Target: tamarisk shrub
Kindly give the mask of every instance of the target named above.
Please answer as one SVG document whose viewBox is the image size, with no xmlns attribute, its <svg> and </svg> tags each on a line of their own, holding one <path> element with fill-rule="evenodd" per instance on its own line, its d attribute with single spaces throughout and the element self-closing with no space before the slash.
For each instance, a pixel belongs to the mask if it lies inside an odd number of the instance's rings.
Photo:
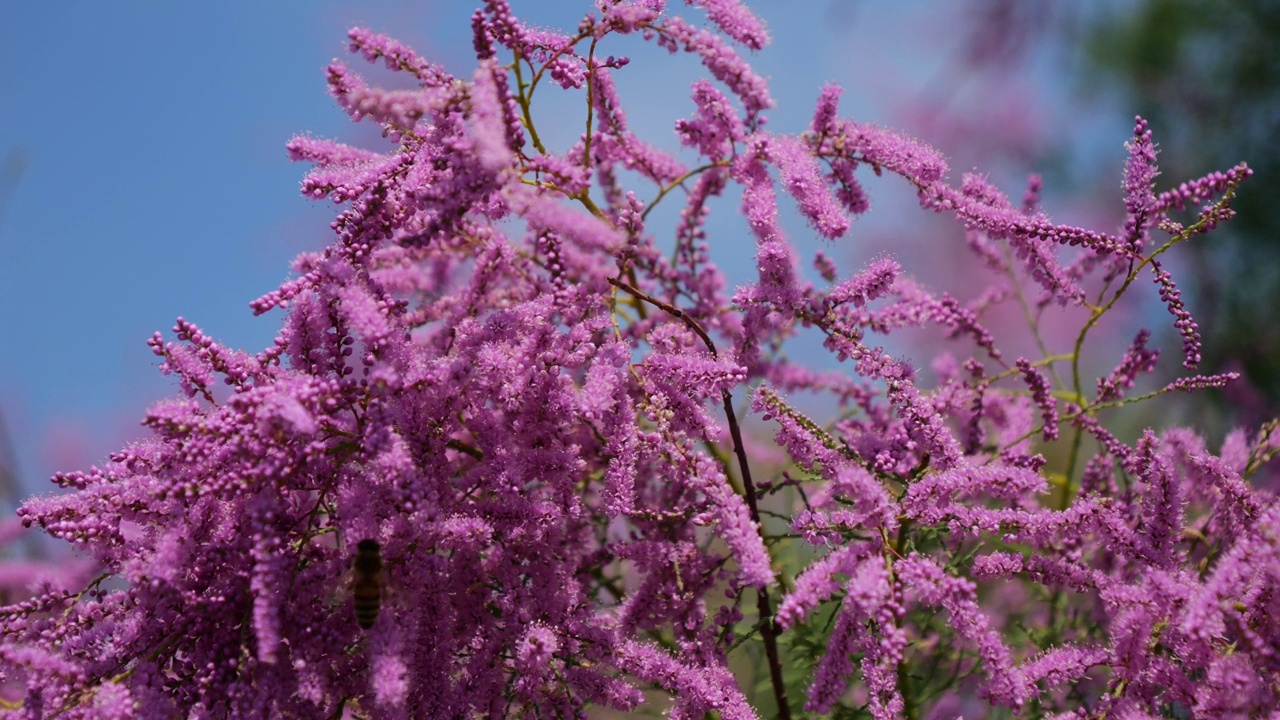
<svg viewBox="0 0 1280 720">
<path fill-rule="evenodd" d="M 765 130 L 770 88 L 739 54 L 767 44 L 765 27 L 735 0 L 693 0 L 709 27 L 681 18 L 659 0 L 603 1 L 568 34 L 523 25 L 503 0 L 489 0 L 473 15 L 475 73 L 456 78 L 389 37 L 353 29 L 351 51 L 416 81 L 415 90 L 379 90 L 339 61 L 327 68 L 329 91 L 351 118 L 380 125 L 388 144 L 369 150 L 299 135 L 287 144 L 292 158 L 313 164 L 301 192 L 342 205 L 327 249 L 297 258 L 293 278 L 251 304 L 256 314 L 282 309 L 285 323 L 274 345 L 256 354 L 226 348 L 184 318 L 149 344 L 183 392 L 148 411 L 149 438 L 120 450 L 103 467 L 55 476 L 67 493 L 27 501 L 20 517 L 93 556 L 102 573 L 79 593 L 47 589 L 2 611 L 0 664 L 27 692 L 6 701 L 14 717 L 552 718 L 651 710 L 677 718 L 980 716 L 1257 718 L 1280 702 L 1280 504 L 1249 483 L 1279 449 L 1273 426 L 1231 433 L 1215 455 L 1192 429 L 1147 430 L 1131 445 L 1106 427 L 1120 408 L 1163 392 L 1215 389 L 1235 376 L 1189 376 L 1145 396 L 1130 393 L 1158 358 L 1144 329 L 1107 377 L 1082 378 L 1086 341 L 1102 316 L 1151 281 L 1173 317 L 1188 370 L 1200 360 L 1199 331 L 1159 255 L 1231 218 L 1230 199 L 1250 171 L 1244 164 L 1158 193 L 1152 132 L 1138 119 L 1122 177 L 1126 223 L 1114 234 L 1055 224 L 1038 209 L 1038 179 L 1016 204 L 978 174 L 952 185 L 941 155 L 906 135 L 841 117 L 836 86 L 820 89 L 811 126 L 797 135 Z M 892 257 L 844 269 L 819 252 L 812 282 L 779 220 L 780 195 L 789 195 L 817 236 L 838 241 L 868 205 L 862 182 L 909 182 L 923 209 L 952 217 L 992 287 L 972 301 L 920 287 Z M 688 116 L 675 126 L 687 162 L 632 134 L 613 80 L 633 63 L 605 53 L 611 36 L 628 33 L 699 60 L 709 76 L 692 84 Z M 982 319 L 995 305 L 1021 304 L 1033 323 L 1067 305 L 1086 317 L 1069 352 L 1009 358 Z M 732 290 L 711 258 L 707 214 L 736 185 L 755 244 L 758 278 Z M 535 96 L 559 91 L 581 99 L 585 131 L 571 147 L 553 151 L 541 141 Z M 934 383 L 883 348 L 884 336 L 904 327 L 936 328 L 953 343 L 933 365 Z M 381 591 L 364 576 L 360 624 L 351 599 L 351 560 L 366 539 L 363 574 L 382 567 Z M 796 336 L 817 333 L 841 365 L 786 354 Z M 792 398 L 805 392 L 829 399 L 835 420 L 814 419 Z M 651 227 L 649 212 L 661 202 L 684 204 L 675 228 Z M 742 432 L 746 414 L 776 433 L 777 449 Z M 1049 464 L 1038 445 L 1057 442 L 1063 461 Z"/>
</svg>

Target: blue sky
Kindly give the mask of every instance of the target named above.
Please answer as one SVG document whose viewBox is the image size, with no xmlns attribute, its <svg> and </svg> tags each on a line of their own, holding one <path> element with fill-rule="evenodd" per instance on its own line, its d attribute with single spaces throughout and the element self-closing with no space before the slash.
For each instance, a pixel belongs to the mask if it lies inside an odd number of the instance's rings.
<svg viewBox="0 0 1280 720">
<path fill-rule="evenodd" d="M 302 199 L 296 189 L 306 167 L 288 162 L 282 145 L 298 131 L 361 142 L 377 140 L 368 126 L 353 126 L 326 95 L 322 69 L 332 58 L 345 55 L 345 30 L 358 23 L 398 37 L 458 74 L 470 74 L 470 2 L 276 2 L 172 3 L 6 2 L 0 9 L 7 40 L 0 47 L 4 103 L 0 115 L 0 310 L 0 406 L 13 448 L 0 450 L 0 459 L 17 471 L 27 492 L 42 491 L 51 472 L 86 467 L 142 431 L 137 425 L 147 405 L 177 390 L 172 381 L 159 375 L 145 341 L 155 330 L 167 331 L 180 314 L 231 346 L 255 351 L 271 343 L 280 316 L 253 317 L 247 304 L 285 279 L 293 255 L 326 244 L 334 208 Z M 774 45 L 752 61 L 769 78 L 780 109 L 770 114 L 772 128 L 785 132 L 802 130 L 823 81 L 846 85 L 843 114 L 898 126 L 902 104 L 949 83 L 956 24 L 943 3 L 810 2 L 798 13 L 795 4 L 775 1 L 755 3 L 774 35 Z M 686 101 L 693 64 L 656 57 L 619 79 L 625 105 L 639 134 L 672 141 L 671 122 Z M 1106 148 L 1113 159 L 1115 184 L 1132 115 L 1120 109 L 1077 124 L 1070 157 Z M 1045 49 L 1024 72 L 1034 79 L 1026 102 L 1052 118 L 1072 102 L 1066 73 Z M 571 28 L 590 5 L 584 2 L 512 0 L 516 13 L 545 25 Z M 939 147 L 947 156 L 969 161 L 964 147 Z M 606 52 L 645 57 L 634 44 Z M 671 1 L 671 9 L 696 18 L 697 13 Z"/>
</svg>

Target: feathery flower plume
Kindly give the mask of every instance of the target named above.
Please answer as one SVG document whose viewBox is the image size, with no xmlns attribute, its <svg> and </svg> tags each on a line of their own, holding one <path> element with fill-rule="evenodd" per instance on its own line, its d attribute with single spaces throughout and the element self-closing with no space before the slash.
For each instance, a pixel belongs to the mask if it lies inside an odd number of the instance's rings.
<svg viewBox="0 0 1280 720">
<path fill-rule="evenodd" d="M 838 86 L 820 89 L 810 128 L 764 131 L 774 96 L 735 46 L 760 51 L 769 33 L 740 0 L 689 0 L 710 23 L 699 27 L 660 0 L 601 0 L 567 32 L 528 26 L 505 0 L 486 0 L 471 18 L 476 69 L 454 77 L 393 38 L 354 28 L 351 53 L 411 80 L 410 89 L 382 89 L 336 60 L 325 73 L 340 112 L 379 124 L 385 139 L 370 150 L 299 134 L 285 146 L 291 159 L 312 163 L 301 193 L 339 205 L 328 247 L 296 258 L 292 277 L 249 304 L 255 315 L 281 310 L 278 337 L 256 354 L 229 348 L 183 317 L 147 343 L 178 390 L 145 413 L 146 436 L 92 468 L 55 475 L 60 494 L 27 499 L 17 516 L 87 558 L 46 573 L 9 565 L 0 581 L 0 705 L 13 717 L 585 717 L 602 709 L 686 717 L 934 717 L 962 706 L 1049 717 L 1264 717 L 1280 704 L 1280 503 L 1260 485 L 1275 479 L 1276 424 L 1230 433 L 1216 454 L 1193 429 L 1143 430 L 1132 448 L 1120 439 L 1153 394 L 1215 391 L 1236 373 L 1176 378 L 1151 395 L 1129 397 L 1138 375 L 1157 369 L 1151 334 L 1141 329 L 1113 372 L 1084 378 L 1096 321 L 1148 285 L 1135 282 L 1148 265 L 1184 345 L 1184 366 L 1194 368 L 1202 352 L 1199 330 L 1159 254 L 1232 218 L 1231 198 L 1251 171 L 1243 164 L 1160 192 L 1152 127 L 1137 118 L 1121 183 L 1127 220 L 1116 233 L 1056 224 L 1040 210 L 1043 182 L 1033 175 L 1016 203 L 979 172 L 951 181 L 943 156 L 920 140 L 840 115 Z M 891 257 L 848 268 L 831 248 L 810 256 L 784 230 L 778 195 L 791 195 L 814 236 L 838 242 L 868 206 L 864 182 L 907 182 L 924 209 L 955 220 L 938 238 L 975 251 L 954 273 L 995 273 L 991 286 L 928 288 Z M 675 138 L 698 161 L 689 165 L 629 125 L 620 79 L 649 66 L 605 53 L 628 33 L 699 63 L 708 74 L 670 96 L 693 98 Z M 1056 305 L 1088 311 L 1069 352 L 1004 360 L 1017 333 L 991 317 L 1026 316 L 1037 345 Z M 758 277 L 732 291 L 714 259 L 735 238 L 712 237 L 710 216 L 728 209 L 750 225 Z M 583 132 L 567 148 L 547 150 L 543 96 L 566 91 Z M 938 355 L 915 363 L 895 335 L 907 328 L 937 337 Z"/>
</svg>

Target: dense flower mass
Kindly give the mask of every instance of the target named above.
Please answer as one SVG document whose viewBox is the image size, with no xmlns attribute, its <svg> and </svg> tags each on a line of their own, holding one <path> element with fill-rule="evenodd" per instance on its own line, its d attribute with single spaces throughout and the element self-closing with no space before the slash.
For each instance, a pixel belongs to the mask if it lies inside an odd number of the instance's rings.
<svg viewBox="0 0 1280 720">
<path fill-rule="evenodd" d="M 1280 503 L 1253 484 L 1280 449 L 1275 425 L 1230 434 L 1215 453 L 1192 429 L 1147 430 L 1128 443 L 1107 426 L 1121 408 L 1169 391 L 1220 388 L 1234 375 L 1184 377 L 1147 396 L 1130 392 L 1159 358 L 1144 328 L 1107 377 L 1084 378 L 1086 352 L 1101 316 L 1154 280 L 1192 369 L 1200 356 L 1198 329 L 1159 254 L 1227 219 L 1245 164 L 1157 193 L 1156 147 L 1146 121 L 1137 119 L 1123 178 L 1124 225 L 1113 233 L 1056 224 L 1038 209 L 1038 177 L 1018 204 L 978 174 L 953 185 L 941 154 L 909 136 L 840 116 L 837 86 L 820 89 L 811 127 L 797 134 L 764 128 L 773 96 L 739 51 L 767 44 L 765 26 L 736 0 L 688 0 L 708 21 L 682 18 L 660 0 L 603 0 L 567 34 L 524 25 L 504 0 L 489 0 L 473 16 L 475 74 L 456 78 L 396 40 L 359 28 L 350 32 L 352 53 L 415 80 L 414 89 L 381 90 L 338 61 L 327 69 L 330 93 L 352 120 L 380 125 L 388 142 L 371 150 L 301 135 L 287 143 L 291 158 L 312 164 L 301 191 L 341 206 L 328 248 L 296 258 L 293 278 L 251 304 L 255 313 L 281 311 L 284 325 L 272 346 L 254 355 L 225 347 L 184 318 L 149 344 L 182 393 L 146 414 L 150 435 L 94 468 L 55 476 L 64 493 L 28 500 L 20 518 L 92 556 L 101 573 L 80 590 L 44 587 L 0 614 L 0 665 L 14 718 L 355 717 L 367 718 L 584 717 L 593 706 L 626 713 L 650 702 L 673 718 L 790 718 L 802 712 L 878 718 L 986 716 L 993 705 L 1026 717 L 1259 717 L 1280 705 Z M 818 252 L 812 282 L 780 218 L 785 194 L 817 236 L 839 242 L 870 204 L 861 183 L 896 181 L 914 186 L 922 209 L 951 216 L 990 286 L 973 299 L 926 288 L 889 256 L 849 269 Z M 638 64 L 602 53 L 625 33 L 695 57 L 710 76 L 693 83 L 676 154 L 632 133 L 614 79 Z M 735 192 L 755 242 L 757 278 L 733 289 L 714 262 L 707 217 Z M 1018 340 L 989 320 L 1001 305 L 1024 309 L 1033 327 L 1065 305 L 1080 323 L 1069 352 L 1011 359 L 999 347 Z M 586 131 L 569 148 L 548 148 L 539 134 L 536 95 L 559 92 L 581 99 Z M 886 335 L 923 326 L 950 344 L 927 371 L 891 351 Z M 655 227 L 649 212 L 660 203 L 684 202 L 675 228 Z M 820 337 L 831 359 L 787 352 L 804 335 Z"/>
</svg>

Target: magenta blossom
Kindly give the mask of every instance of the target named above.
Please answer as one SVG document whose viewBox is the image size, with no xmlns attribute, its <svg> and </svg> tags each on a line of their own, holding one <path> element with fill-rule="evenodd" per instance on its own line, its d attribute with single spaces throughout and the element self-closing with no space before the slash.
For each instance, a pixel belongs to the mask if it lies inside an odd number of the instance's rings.
<svg viewBox="0 0 1280 720">
<path fill-rule="evenodd" d="M 149 345 L 181 392 L 147 412 L 149 435 L 97 467 L 54 477 L 66 493 L 28 500 L 19 517 L 90 556 L 101 571 L 85 588 L 38 587 L 0 613 L 0 673 L 26 691 L 5 704 L 14 717 L 582 718 L 595 706 L 626 713 L 654 701 L 673 718 L 791 718 L 795 712 L 914 719 L 960 702 L 1034 717 L 1257 717 L 1280 704 L 1280 505 L 1250 482 L 1280 450 L 1273 427 L 1234 434 L 1215 456 L 1193 430 L 1144 431 L 1132 446 L 1109 426 L 1118 409 L 1166 392 L 1218 389 L 1235 376 L 1186 376 L 1147 396 L 1129 393 L 1157 361 L 1144 329 L 1108 377 L 1082 378 L 1085 345 L 1100 316 L 1154 279 L 1192 368 L 1201 353 L 1196 323 L 1158 255 L 1225 220 L 1246 165 L 1159 193 L 1151 128 L 1137 119 L 1122 183 L 1126 223 L 1113 233 L 1056 224 L 1038 209 L 1038 178 L 1018 204 L 977 173 L 952 184 L 942 155 L 907 135 L 840 116 L 837 87 L 820 89 L 811 127 L 799 133 L 764 127 L 774 95 L 745 57 L 769 41 L 764 25 L 737 0 L 691 0 L 706 22 L 680 17 L 660 0 L 602 0 L 567 33 L 527 26 L 503 0 L 489 0 L 472 17 L 477 69 L 457 78 L 393 39 L 356 28 L 350 35 L 352 53 L 410 79 L 408 89 L 383 90 L 337 61 L 326 69 L 331 95 L 353 120 L 378 124 L 387 142 L 369 150 L 301 135 L 287 143 L 290 157 L 313 164 L 302 193 L 340 205 L 329 246 L 294 261 L 295 276 L 250 304 L 256 314 L 278 311 L 284 325 L 272 346 L 254 354 L 227 348 L 184 319 Z M 865 182 L 909 182 L 923 209 L 955 218 L 955 233 L 992 285 L 977 298 L 923 287 L 894 257 L 843 268 L 826 253 L 807 258 L 782 227 L 782 202 L 793 202 L 816 236 L 839 242 L 869 205 Z M 687 111 L 668 150 L 630 127 L 614 77 L 644 69 L 606 52 L 615 36 L 631 34 L 699 62 L 709 74 L 670 98 Z M 1020 302 L 1032 321 L 1065 305 L 1087 317 L 1072 351 L 1009 360 L 987 313 Z M 747 220 L 758 275 L 730 290 L 714 255 L 706 218 L 727 209 Z M 535 96 L 562 90 L 581 100 L 580 137 L 567 148 L 547 148 Z M 896 354 L 886 336 L 916 327 L 948 343 L 927 372 Z M 650 209 L 683 202 L 675 228 L 659 226 Z M 830 360 L 792 351 L 804 335 L 831 352 Z M 1191 219 L 1171 215 L 1192 202 L 1205 206 Z"/>
</svg>

